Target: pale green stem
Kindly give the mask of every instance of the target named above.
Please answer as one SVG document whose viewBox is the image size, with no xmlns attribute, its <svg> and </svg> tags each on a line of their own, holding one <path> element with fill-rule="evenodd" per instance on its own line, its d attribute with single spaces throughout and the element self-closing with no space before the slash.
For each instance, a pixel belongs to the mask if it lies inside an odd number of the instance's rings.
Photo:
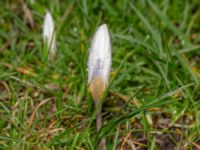
<svg viewBox="0 0 200 150">
<path fill-rule="evenodd" d="M 97 111 L 96 116 L 96 126 L 97 132 L 101 129 L 102 125 L 102 113 L 101 115 L 102 109 L 102 103 L 100 101 L 96 101 L 96 107 Z M 98 150 L 106 150 L 106 140 L 104 137 L 100 142 L 98 146 Z"/>
</svg>

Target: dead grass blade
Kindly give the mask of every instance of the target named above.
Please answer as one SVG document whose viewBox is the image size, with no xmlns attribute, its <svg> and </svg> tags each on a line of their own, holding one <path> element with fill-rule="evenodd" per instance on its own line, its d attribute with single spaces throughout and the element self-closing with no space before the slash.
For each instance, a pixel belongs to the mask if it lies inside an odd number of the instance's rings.
<svg viewBox="0 0 200 150">
<path fill-rule="evenodd" d="M 52 96 L 51 98 L 47 98 L 47 99 L 41 101 L 35 108 L 29 120 L 28 121 L 29 128 L 32 124 L 36 114 L 41 106 L 43 105 L 52 99 Z"/>
</svg>

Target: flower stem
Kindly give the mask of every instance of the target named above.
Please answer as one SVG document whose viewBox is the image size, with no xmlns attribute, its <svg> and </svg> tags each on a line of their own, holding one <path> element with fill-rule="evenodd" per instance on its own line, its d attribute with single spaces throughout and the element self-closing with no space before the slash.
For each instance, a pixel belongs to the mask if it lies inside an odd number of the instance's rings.
<svg viewBox="0 0 200 150">
<path fill-rule="evenodd" d="M 100 107 L 99 104 L 96 105 L 97 110 L 96 117 L 96 126 L 97 132 L 101 129 L 102 125 L 102 113 L 101 115 L 102 109 L 102 104 Z M 105 138 L 101 139 L 101 140 L 98 146 L 98 150 L 106 150 L 106 139 Z"/>
</svg>

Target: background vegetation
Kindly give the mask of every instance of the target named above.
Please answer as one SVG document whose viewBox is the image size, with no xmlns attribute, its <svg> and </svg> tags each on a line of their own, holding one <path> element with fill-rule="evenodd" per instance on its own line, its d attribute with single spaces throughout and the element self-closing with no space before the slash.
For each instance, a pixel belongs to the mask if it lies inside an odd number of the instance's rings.
<svg viewBox="0 0 200 150">
<path fill-rule="evenodd" d="M 53 149 L 95 149 L 101 138 L 106 137 L 108 150 L 123 149 L 149 149 L 153 150 L 160 149 L 200 149 L 200 49 L 200 4 L 198 0 L 153 0 L 116 0 L 74 0 L 70 1 L 58 0 L 44 0 L 38 1 L 0 0 L 0 21 L 0 149 L 6 150 Z M 87 59 L 91 38 L 98 26 L 104 23 L 108 24 L 111 36 L 113 55 L 111 79 L 103 107 L 103 115 L 104 125 L 100 132 L 96 134 L 94 116 L 95 108 L 87 87 Z M 44 46 L 42 39 L 42 26 L 45 13 L 47 9 L 52 13 L 56 26 L 56 31 L 58 52 L 54 63 L 48 64 L 43 54 Z"/>
</svg>

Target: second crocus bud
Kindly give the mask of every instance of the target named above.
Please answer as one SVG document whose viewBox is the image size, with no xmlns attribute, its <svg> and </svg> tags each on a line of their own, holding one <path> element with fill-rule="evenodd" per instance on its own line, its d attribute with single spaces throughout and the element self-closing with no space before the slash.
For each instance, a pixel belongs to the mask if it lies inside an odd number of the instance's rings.
<svg viewBox="0 0 200 150">
<path fill-rule="evenodd" d="M 51 62 L 54 58 L 56 53 L 56 43 L 55 28 L 54 22 L 51 14 L 49 14 L 51 13 L 47 11 L 47 12 L 44 19 L 43 30 L 43 39 L 45 44 L 46 44 L 49 51 L 48 52 L 48 57 Z"/>
</svg>

